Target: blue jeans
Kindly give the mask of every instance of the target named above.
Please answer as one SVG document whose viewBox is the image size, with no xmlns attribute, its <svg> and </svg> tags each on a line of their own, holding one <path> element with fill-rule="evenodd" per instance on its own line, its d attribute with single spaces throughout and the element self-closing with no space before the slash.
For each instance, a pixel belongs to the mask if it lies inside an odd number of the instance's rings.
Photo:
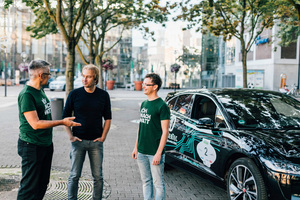
<svg viewBox="0 0 300 200">
<path fill-rule="evenodd" d="M 40 146 L 28 143 L 23 141 L 19 139 L 18 142 L 18 153 L 22 159 L 22 178 L 21 180 L 17 198 L 19 200 L 42 200 L 46 192 L 50 177 L 51 165 L 53 153 L 53 144 L 47 147 Z"/>
<path fill-rule="evenodd" d="M 70 154 L 71 164 L 71 169 L 69 178 L 68 183 L 68 200 L 77 200 L 78 188 L 78 183 L 81 176 L 83 164 L 85 159 L 86 151 L 88 154 L 90 162 L 90 166 L 93 178 L 94 187 L 93 192 L 93 200 L 102 200 L 103 186 L 102 164 L 103 160 L 103 142 L 93 142 L 93 140 L 83 140 L 81 141 L 76 141 L 71 144 L 71 150 Z"/>
<path fill-rule="evenodd" d="M 137 161 L 139 168 L 143 185 L 143 191 L 144 199 L 147 200 L 152 200 L 154 196 L 153 189 L 155 189 L 155 199 L 157 200 L 161 200 L 165 199 L 165 190 L 164 177 L 163 172 L 164 174 L 164 167 L 165 157 L 164 153 L 161 157 L 161 161 L 159 165 L 152 165 L 153 155 L 149 155 L 138 153 L 137 157 Z"/>
</svg>

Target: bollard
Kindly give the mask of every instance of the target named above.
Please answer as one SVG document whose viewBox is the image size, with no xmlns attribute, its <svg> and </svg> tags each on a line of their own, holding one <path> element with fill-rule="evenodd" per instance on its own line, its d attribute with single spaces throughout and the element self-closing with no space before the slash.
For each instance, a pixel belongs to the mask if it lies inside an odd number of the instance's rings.
<svg viewBox="0 0 300 200">
<path fill-rule="evenodd" d="M 62 119 L 62 115 L 64 103 L 64 99 L 62 98 L 51 98 L 51 107 L 52 119 L 54 120 L 58 120 Z"/>
</svg>

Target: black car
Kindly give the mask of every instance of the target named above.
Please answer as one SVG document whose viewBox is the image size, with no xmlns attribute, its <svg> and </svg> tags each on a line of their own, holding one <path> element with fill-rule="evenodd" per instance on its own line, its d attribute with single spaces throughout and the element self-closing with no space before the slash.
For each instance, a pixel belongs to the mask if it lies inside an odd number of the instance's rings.
<svg viewBox="0 0 300 200">
<path fill-rule="evenodd" d="M 300 198 L 300 101 L 279 92 L 250 89 L 216 89 L 212 90 L 200 89 L 167 94 L 166 101 L 171 111 L 169 134 L 166 146 L 166 164 L 183 168 L 201 175 L 207 174 L 226 183 L 228 199 L 259 200 L 269 199 L 273 200 L 282 199 L 295 200 Z"/>
<path fill-rule="evenodd" d="M 19 82 L 19 84 L 26 84 L 29 80 L 29 78 L 23 78 L 25 79 L 20 79 Z"/>
</svg>

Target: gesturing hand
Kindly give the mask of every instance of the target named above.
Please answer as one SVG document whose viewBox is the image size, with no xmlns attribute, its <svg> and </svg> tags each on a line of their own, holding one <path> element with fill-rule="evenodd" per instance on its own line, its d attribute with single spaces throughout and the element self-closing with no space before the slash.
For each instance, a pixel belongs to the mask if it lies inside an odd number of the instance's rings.
<svg viewBox="0 0 300 200">
<path fill-rule="evenodd" d="M 67 117 L 63 119 L 63 123 L 64 125 L 69 127 L 74 126 L 81 126 L 81 124 L 73 121 L 75 118 L 76 117 Z"/>
</svg>

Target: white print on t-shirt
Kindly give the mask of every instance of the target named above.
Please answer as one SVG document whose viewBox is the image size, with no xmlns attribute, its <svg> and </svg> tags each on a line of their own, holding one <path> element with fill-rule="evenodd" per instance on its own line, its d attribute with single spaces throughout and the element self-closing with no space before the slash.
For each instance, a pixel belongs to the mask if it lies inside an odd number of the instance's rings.
<svg viewBox="0 0 300 200">
<path fill-rule="evenodd" d="M 151 115 L 149 114 L 147 114 L 147 109 L 146 108 L 142 108 L 140 116 L 140 122 L 143 123 L 148 124 L 151 118 Z"/>
<path fill-rule="evenodd" d="M 44 98 L 43 97 L 42 101 L 45 106 L 45 115 L 51 114 L 51 106 L 50 102 L 46 102 L 48 101 Z"/>
</svg>

